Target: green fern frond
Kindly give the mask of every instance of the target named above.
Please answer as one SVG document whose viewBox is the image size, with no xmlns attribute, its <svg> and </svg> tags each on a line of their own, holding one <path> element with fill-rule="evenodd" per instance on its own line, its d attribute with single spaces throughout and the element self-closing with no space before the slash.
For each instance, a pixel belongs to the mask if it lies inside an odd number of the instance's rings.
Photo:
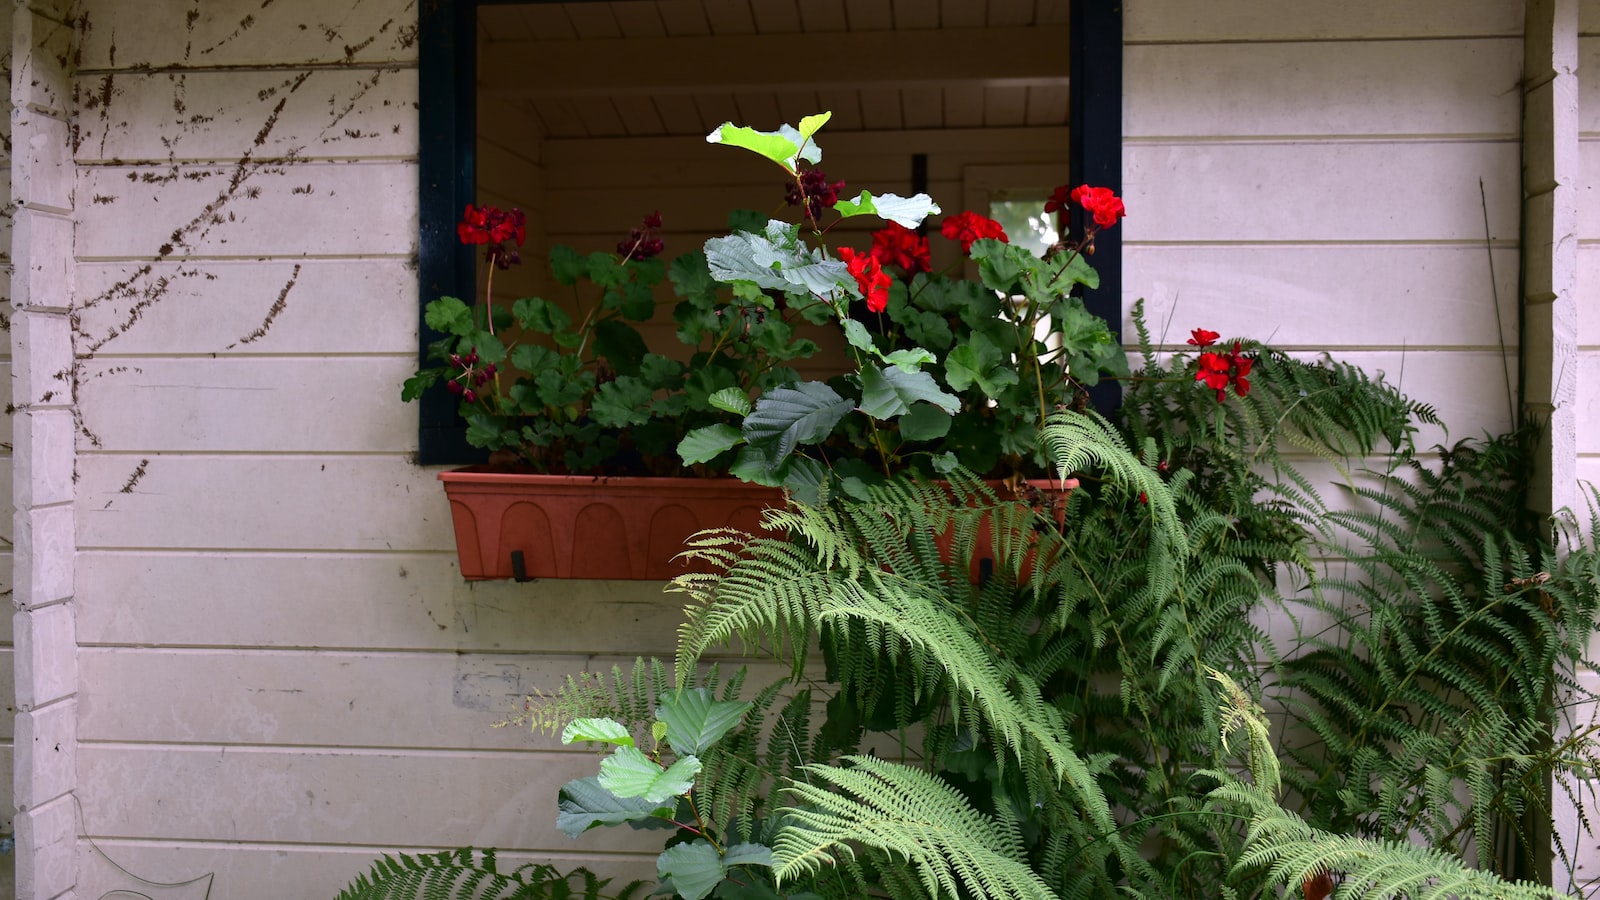
<svg viewBox="0 0 1600 900">
<path fill-rule="evenodd" d="M 563 873 L 548 864 L 527 864 L 507 873 L 497 870 L 495 850 L 465 848 L 428 854 L 384 856 L 374 863 L 370 872 L 357 877 L 335 900 L 570 900 L 632 900 L 643 893 L 643 882 L 631 882 L 614 893 L 605 892 L 612 879 L 601 879 L 582 867 Z"/>
</svg>

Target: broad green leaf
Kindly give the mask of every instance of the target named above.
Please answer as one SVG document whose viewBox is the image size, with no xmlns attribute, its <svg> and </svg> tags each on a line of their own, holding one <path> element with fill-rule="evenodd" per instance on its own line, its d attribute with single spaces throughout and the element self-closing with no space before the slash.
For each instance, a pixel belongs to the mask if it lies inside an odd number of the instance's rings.
<svg viewBox="0 0 1600 900">
<path fill-rule="evenodd" d="M 1006 355 L 983 333 L 973 333 L 967 342 L 951 350 L 945 361 L 947 383 L 954 390 L 963 391 L 976 383 L 986 397 L 996 398 L 1005 387 L 1018 383 L 1018 374 L 1007 362 Z"/>
<path fill-rule="evenodd" d="M 560 791 L 557 824 L 558 829 L 571 838 L 576 838 L 589 829 L 595 827 L 670 818 L 676 807 L 676 802 L 657 803 L 645 801 L 641 798 L 622 798 L 600 786 L 598 777 L 592 776 L 568 782 Z"/>
<path fill-rule="evenodd" d="M 649 386 L 654 389 L 675 389 L 681 386 L 685 367 L 682 363 L 659 354 L 649 353 L 642 360 L 639 377 Z"/>
<path fill-rule="evenodd" d="M 803 117 L 798 124 L 797 131 L 802 140 L 810 141 L 814 136 L 831 118 L 831 111 L 823 111 L 823 112 Z"/>
<path fill-rule="evenodd" d="M 787 458 L 799 443 L 816 443 L 826 439 L 854 405 L 822 382 L 803 382 L 792 386 L 776 388 L 762 395 L 743 423 L 743 433 L 748 443 L 763 450 L 770 470 Z"/>
<path fill-rule="evenodd" d="M 713 846 L 702 838 L 691 842 L 674 845 L 661 853 L 657 860 L 658 878 L 669 880 L 677 894 L 687 900 L 700 900 L 710 894 L 725 877 L 726 873 L 721 857 Z"/>
<path fill-rule="evenodd" d="M 956 456 L 953 452 L 948 452 L 935 456 L 931 460 L 931 464 L 936 473 L 941 474 L 950 474 L 960 467 L 960 463 Z"/>
<path fill-rule="evenodd" d="M 700 771 L 701 762 L 693 756 L 682 757 L 665 770 L 635 747 L 618 747 L 600 766 L 599 785 L 622 798 L 642 798 L 651 803 L 661 803 L 688 792 L 693 786 L 695 775 Z"/>
<path fill-rule="evenodd" d="M 471 343 L 473 350 L 477 353 L 481 364 L 499 364 L 504 362 L 507 356 L 507 349 L 498 337 L 486 331 L 480 331 L 467 338 Z"/>
<path fill-rule="evenodd" d="M 403 385 L 402 394 L 402 400 L 408 402 L 419 398 L 428 388 L 439 380 L 441 373 L 438 369 L 420 371 L 406 380 Z"/>
<path fill-rule="evenodd" d="M 783 487 L 785 478 L 789 471 L 787 463 L 794 461 L 793 457 L 775 467 L 769 467 L 766 454 L 760 449 L 748 445 L 741 449 L 735 460 L 728 470 L 731 475 L 745 482 L 771 487 Z"/>
<path fill-rule="evenodd" d="M 899 429 L 901 437 L 909 441 L 935 440 L 943 437 L 949 432 L 953 420 L 951 415 L 933 404 L 924 402 L 912 403 L 908 412 L 899 419 Z"/>
<path fill-rule="evenodd" d="M 659 696 L 656 717 L 667 726 L 667 741 L 678 755 L 701 754 L 740 722 L 751 704 L 747 702 L 716 701 L 708 688 L 670 690 Z"/>
<path fill-rule="evenodd" d="M 620 746 L 634 746 L 634 739 L 626 727 L 612 719 L 606 718 L 581 718 L 573 721 L 564 728 L 560 737 L 562 744 L 570 744 L 576 742 L 597 742 Z"/>
<path fill-rule="evenodd" d="M 720 410 L 742 416 L 747 415 L 753 407 L 750 400 L 743 390 L 736 387 L 729 387 L 716 391 L 709 396 L 708 401 L 711 406 Z"/>
<path fill-rule="evenodd" d="M 520 298 L 513 303 L 512 312 L 516 321 L 522 328 L 546 334 L 567 330 L 572 326 L 571 317 L 566 311 L 555 304 L 541 298 Z"/>
<path fill-rule="evenodd" d="M 762 288 L 812 294 L 831 300 L 843 295 L 857 296 L 859 291 L 844 262 L 823 257 L 799 240 L 798 226 L 770 219 L 764 232 L 739 232 L 708 240 L 705 245 L 707 263 L 712 276 L 722 282 L 748 281 Z"/>
<path fill-rule="evenodd" d="M 930 374 L 922 371 L 911 372 L 893 366 L 882 369 L 865 368 L 861 372 L 863 395 L 860 410 L 879 421 L 906 413 L 914 402 L 923 401 L 934 404 L 952 415 L 959 411 L 960 399 L 942 390 Z"/>
<path fill-rule="evenodd" d="M 682 254 L 674 259 L 670 265 L 669 276 L 677 296 L 703 308 L 710 308 L 717 299 L 717 283 L 711 276 L 703 253 L 695 251 Z"/>
<path fill-rule="evenodd" d="M 855 199 L 839 199 L 833 209 L 842 217 L 847 218 L 859 215 L 873 214 L 908 228 L 917 228 L 927 216 L 942 211 L 929 195 L 920 193 L 908 199 L 889 192 L 875 198 L 869 191 L 862 191 Z"/>
<path fill-rule="evenodd" d="M 648 351 L 647 346 L 637 330 L 626 324 L 615 320 L 602 320 L 594 325 L 594 343 L 596 356 L 604 357 L 615 372 L 625 375 L 637 375 Z"/>
<path fill-rule="evenodd" d="M 870 332 L 864 324 L 854 319 L 843 319 L 842 324 L 847 341 L 850 345 L 873 354 L 881 356 Z"/>
<path fill-rule="evenodd" d="M 425 312 L 425 322 L 429 328 L 442 333 L 463 336 L 470 333 L 475 328 L 471 308 L 459 299 L 452 297 L 441 297 L 428 303 Z"/>
<path fill-rule="evenodd" d="M 552 246 L 548 256 L 552 274 L 556 281 L 563 285 L 572 286 L 588 274 L 587 261 L 569 246 L 558 244 Z"/>
<path fill-rule="evenodd" d="M 707 135 L 706 142 L 715 144 L 719 143 L 748 149 L 780 165 L 790 172 L 794 173 L 799 160 L 805 160 L 813 164 L 819 163 L 822 156 L 820 147 L 792 126 L 785 124 L 776 132 L 762 132 L 746 126 L 737 126 L 730 122 L 726 122 Z"/>
<path fill-rule="evenodd" d="M 678 454 L 684 465 L 693 465 L 708 461 L 745 441 L 743 435 L 737 427 L 726 424 L 715 424 L 692 430 L 684 436 L 678 447 Z"/>
<path fill-rule="evenodd" d="M 884 361 L 908 372 L 918 371 L 922 365 L 935 362 L 936 358 L 933 353 L 921 347 L 897 350 L 883 356 Z"/>
<path fill-rule="evenodd" d="M 510 354 L 511 363 L 521 373 L 534 377 L 547 370 L 554 370 L 559 365 L 559 354 L 547 347 L 533 344 L 520 344 L 513 348 Z"/>
<path fill-rule="evenodd" d="M 786 465 L 787 473 L 782 480 L 781 486 L 798 502 L 812 507 L 821 506 L 824 488 L 831 480 L 830 471 L 821 461 L 806 457 L 794 456 L 788 459 Z"/>
<path fill-rule="evenodd" d="M 769 867 L 773 865 L 773 854 L 771 848 L 758 843 L 744 843 L 725 848 L 723 856 L 723 862 L 725 866 L 743 865 L 760 865 Z"/>
<path fill-rule="evenodd" d="M 647 423 L 651 418 L 650 405 L 654 392 L 638 376 L 620 375 L 615 379 L 600 385 L 590 407 L 590 414 L 596 423 L 606 427 L 619 428 Z"/>
</svg>

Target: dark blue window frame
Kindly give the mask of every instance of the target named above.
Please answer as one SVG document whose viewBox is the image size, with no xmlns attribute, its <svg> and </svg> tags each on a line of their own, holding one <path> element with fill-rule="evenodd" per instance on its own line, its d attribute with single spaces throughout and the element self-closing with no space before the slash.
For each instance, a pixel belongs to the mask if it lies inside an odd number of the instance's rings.
<svg viewBox="0 0 1600 900">
<path fill-rule="evenodd" d="M 478 7 L 529 0 L 422 0 L 419 11 L 420 236 L 419 241 L 419 360 L 425 357 L 427 346 L 441 337 L 422 322 L 422 305 L 441 295 L 468 297 L 475 293 L 475 260 L 472 248 L 458 244 L 454 228 L 465 205 L 475 199 L 476 20 Z M 1122 12 L 1119 0 L 1077 0 L 1070 11 L 1070 182 L 1110 187 L 1121 195 Z M 419 464 L 459 464 L 483 461 L 484 453 L 466 444 L 464 426 L 457 413 L 458 400 L 438 386 L 420 399 Z M 1099 289 L 1086 294 L 1088 309 L 1109 321 L 1120 340 L 1122 279 L 1121 228 L 1097 236 L 1095 263 L 1101 280 Z M 1094 400 L 1100 409 L 1115 409 L 1121 396 L 1118 385 L 1109 381 L 1096 390 Z M 1073 209 L 1072 229 L 1082 230 L 1081 210 Z"/>
</svg>

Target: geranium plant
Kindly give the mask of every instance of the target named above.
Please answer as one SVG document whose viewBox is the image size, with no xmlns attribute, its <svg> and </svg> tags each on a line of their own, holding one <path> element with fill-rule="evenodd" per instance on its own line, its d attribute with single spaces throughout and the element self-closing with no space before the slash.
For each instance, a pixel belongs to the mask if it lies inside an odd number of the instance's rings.
<svg viewBox="0 0 1600 900">
<path fill-rule="evenodd" d="M 460 398 L 469 443 L 542 471 L 613 474 L 731 474 L 813 499 L 825 489 L 860 493 L 864 485 L 908 468 L 936 475 L 960 466 L 996 477 L 1043 475 L 1036 430 L 1053 410 L 1085 405 L 1084 387 L 1128 374 L 1127 361 L 1107 322 L 1088 312 L 1074 291 L 1099 281 L 1088 260 L 1097 231 L 1115 226 L 1124 213 L 1122 201 L 1104 187 L 1058 188 L 1046 207 L 1053 214 L 1076 202 L 1093 217 L 1085 233 L 1056 243 L 1042 257 L 1009 242 L 999 223 L 969 211 L 944 217 L 939 231 L 963 251 L 956 272 L 932 273 L 929 239 L 918 229 L 941 209 L 928 195 L 854 194 L 822 172 L 817 134 L 830 116 L 827 112 L 769 133 L 725 123 L 707 141 L 753 151 L 781 167 L 796 222 L 735 213 L 730 233 L 664 264 L 657 215 L 648 216 L 612 253 L 581 254 L 559 246 L 548 254 L 554 281 L 575 290 L 568 305 L 526 297 L 505 307 L 492 304 L 493 271 L 520 263 L 521 213 L 468 207 L 459 231 L 463 242 L 485 245 L 486 297 L 476 308 L 451 297 L 429 303 L 426 323 L 447 336 L 431 349 L 433 365 L 406 382 L 407 400 L 439 381 Z M 828 380 L 801 380 L 789 364 L 818 350 L 796 327 L 806 323 L 841 329 L 850 357 L 848 370 Z M 678 299 L 673 315 L 683 349 L 651 352 L 635 326 L 655 316 L 657 288 L 668 278 Z M 866 248 L 831 243 L 837 223 L 863 215 L 885 220 Z"/>
</svg>

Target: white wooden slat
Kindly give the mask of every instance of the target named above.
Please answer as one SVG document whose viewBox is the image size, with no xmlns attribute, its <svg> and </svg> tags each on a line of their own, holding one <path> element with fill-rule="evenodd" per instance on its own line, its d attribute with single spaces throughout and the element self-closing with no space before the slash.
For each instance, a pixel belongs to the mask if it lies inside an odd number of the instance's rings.
<svg viewBox="0 0 1600 900">
<path fill-rule="evenodd" d="M 1515 142 L 1457 141 L 1368 141 L 1303 143 L 1127 143 L 1124 149 L 1124 176 L 1128 218 L 1121 224 L 1127 242 L 1176 241 L 1484 241 L 1484 215 L 1478 188 L 1480 177 L 1486 182 L 1493 237 L 1504 239 L 1516 236 L 1518 148 Z"/>
<path fill-rule="evenodd" d="M 543 134 L 548 138 L 589 137 L 576 102 L 568 98 L 552 97 L 538 97 L 533 99 L 533 105 L 538 115 Z"/>
<path fill-rule="evenodd" d="M 1130 46 L 1126 50 L 1125 136 L 1433 134 L 1517 135 L 1521 126 L 1518 94 L 1507 89 L 1521 78 L 1521 38 L 1489 40 L 1384 41 L 1366 43 Z"/>
<path fill-rule="evenodd" d="M 479 7 L 477 11 L 479 30 L 489 41 L 506 40 L 524 40 L 536 37 L 529 24 L 528 20 L 517 7 L 489 5 Z"/>
<path fill-rule="evenodd" d="M 893 17 L 892 0 L 844 0 L 850 31 L 876 31 L 893 29 Z"/>
<path fill-rule="evenodd" d="M 1590 242 L 1580 241 L 1577 257 L 1578 273 L 1578 283 L 1581 291 L 1600 284 L 1600 234 L 1592 237 Z M 1596 310 L 1593 304 L 1584 305 L 1580 300 L 1578 319 L 1578 342 L 1581 347 L 1600 347 L 1600 310 Z"/>
<path fill-rule="evenodd" d="M 833 113 L 828 125 L 829 134 L 836 134 L 840 132 L 862 130 L 865 126 L 860 95 L 854 91 L 824 88 L 817 91 L 819 103 L 818 110 L 827 110 Z"/>
<path fill-rule="evenodd" d="M 988 127 L 1016 127 L 1025 125 L 1027 118 L 1027 87 L 989 87 L 983 88 L 982 108 L 983 112 L 983 126 Z"/>
<path fill-rule="evenodd" d="M 780 111 L 774 94 L 760 92 L 747 92 L 733 95 L 740 115 L 735 121 L 739 124 L 763 130 L 775 130 L 786 122 L 793 124 L 796 120 L 786 119 Z"/>
<path fill-rule="evenodd" d="M 699 0 L 657 0 L 656 5 L 668 34 L 674 36 L 696 36 L 710 34 L 711 30 L 703 5 Z"/>
<path fill-rule="evenodd" d="M 1000 26 L 1032 25 L 1034 0 L 987 0 L 987 24 L 992 27 Z"/>
<path fill-rule="evenodd" d="M 926 0 L 893 0 L 892 7 L 895 30 L 924 29 L 940 27 L 939 6 Z"/>
<path fill-rule="evenodd" d="M 1126 43 L 1407 38 L 1411 37 L 1514 36 L 1522 34 L 1523 24 L 1521 6 L 1496 0 L 1454 0 L 1445 16 L 1430 4 L 1398 4 L 1385 0 L 1351 0 L 1335 4 L 1300 4 L 1292 10 L 1269 9 L 1265 12 L 1260 0 L 1219 0 L 1197 5 L 1186 0 L 1142 0 L 1128 4 L 1123 20 Z"/>
<path fill-rule="evenodd" d="M 665 37 L 667 33 L 666 28 L 656 4 L 627 0 L 627 2 L 615 2 L 610 4 L 622 36 L 626 38 L 645 37 Z"/>
<path fill-rule="evenodd" d="M 1600 181 L 1600 141 L 1579 141 L 1579 153 L 1580 197 L 1588 198 L 1594 196 Z M 1578 202 L 1577 234 L 1582 238 L 1600 238 L 1600 209 L 1595 208 L 1600 204 L 1588 202 Z"/>
<path fill-rule="evenodd" d="M 202 744 L 256 744 L 331 747 L 533 750 L 589 756 L 589 751 L 562 746 L 557 735 L 532 732 L 529 726 L 494 727 L 522 711 L 529 696 L 550 696 L 562 688 L 567 677 L 587 672 L 608 678 L 615 667 L 629 673 L 636 657 L 631 653 L 594 656 L 440 652 L 432 653 L 375 653 L 211 650 L 169 651 L 161 649 L 85 648 L 79 654 L 80 679 L 97 687 L 79 698 L 79 737 L 82 741 Z M 749 662 L 727 657 L 724 671 L 748 670 L 746 695 L 787 677 L 789 667 L 770 660 Z"/>
<path fill-rule="evenodd" d="M 543 206 L 544 168 L 529 158 L 528 153 L 537 153 L 539 143 L 508 146 L 480 135 L 477 148 L 477 195 L 470 201 L 478 205 L 492 205 L 505 209 L 520 208 L 533 218 Z"/>
<path fill-rule="evenodd" d="M 98 103 L 78 115 L 80 136 L 75 155 L 79 162 L 107 161 L 238 160 L 241 147 L 250 147 L 256 157 L 344 158 L 413 157 L 417 150 L 416 116 L 412 106 L 418 90 L 416 69 L 364 69 L 118 74 L 109 103 Z M 84 76 L 75 85 L 83 96 L 98 96 L 100 78 Z"/>
<path fill-rule="evenodd" d="M 1042 85 L 1032 85 L 1027 88 L 1027 125 L 1031 127 L 1045 127 L 1064 126 L 1068 124 L 1070 95 L 1068 88 L 1062 86 Z"/>
<path fill-rule="evenodd" d="M 537 160 L 539 144 L 543 138 L 536 109 L 531 101 L 514 98 L 491 96 L 479 99 L 477 111 L 478 142 L 494 142 L 515 150 L 529 160 Z"/>
<path fill-rule="evenodd" d="M 1580 38 L 1578 43 L 1579 55 L 1579 64 L 1578 75 L 1580 96 L 1593 97 L 1600 89 L 1600 35 L 1591 35 Z M 1600 132 L 1600 109 L 1593 108 L 1594 104 L 1586 106 L 1580 103 L 1578 112 L 1580 133 L 1583 138 L 1594 139 Z"/>
<path fill-rule="evenodd" d="M 803 117 L 821 113 L 829 108 L 820 101 L 817 91 L 806 90 L 802 91 L 784 91 L 775 93 L 773 97 L 778 106 L 779 114 L 783 122 L 791 124 L 798 123 Z M 836 115 L 830 118 L 827 128 L 832 131 L 841 129 L 840 116 Z"/>
<path fill-rule="evenodd" d="M 626 133 L 631 136 L 649 136 L 665 134 L 666 130 L 656 106 L 649 97 L 632 95 L 620 95 L 611 98 L 612 105 L 623 123 Z"/>
<path fill-rule="evenodd" d="M 1577 418 L 1577 448 L 1579 453 L 1600 454 L 1600 348 L 1590 348 L 1579 352 L 1576 376 Z"/>
<path fill-rule="evenodd" d="M 415 355 L 367 357 L 95 360 L 82 365 L 79 399 L 83 426 L 98 443 L 80 434 L 79 448 L 145 453 L 246 451 L 263 452 L 406 452 L 416 447 L 416 407 L 400 401 L 398 385 L 416 369 Z"/>
<path fill-rule="evenodd" d="M 77 626 L 80 644 L 160 645 L 202 647 L 326 648 L 390 650 L 442 650 L 566 654 L 603 654 L 622 648 L 634 654 L 671 655 L 682 618 L 682 596 L 664 593 L 664 583 L 640 581 L 465 582 L 460 576 L 452 541 L 431 553 L 223 553 L 83 551 L 78 558 L 76 584 L 80 598 Z M 436 480 L 416 486 L 418 505 L 443 507 L 443 490 Z M 9 617 L 0 626 L 9 640 Z"/>
<path fill-rule="evenodd" d="M 146 273 L 139 264 L 81 263 L 76 270 L 78 351 L 105 354 L 174 354 L 332 353 L 355 350 L 374 353 L 403 353 L 416 348 L 417 273 L 402 260 L 320 261 L 296 262 L 211 262 L 202 267 L 170 263 L 153 264 Z M 265 333 L 248 341 L 260 329 Z"/>
<path fill-rule="evenodd" d="M 416 61 L 415 14 L 391 3 L 333 4 L 282 3 L 272 4 L 205 4 L 197 9 L 190 0 L 149 0 L 140 3 L 96 2 L 87 27 L 81 32 L 76 61 L 78 70 L 162 68 L 177 65 L 216 67 L 231 66 L 285 66 L 308 63 L 339 63 L 374 64 Z M 188 17 L 191 12 L 199 13 L 191 22 Z"/>
<path fill-rule="evenodd" d="M 692 97 L 684 95 L 668 94 L 659 94 L 652 98 L 666 131 L 670 134 L 703 134 L 709 131 L 710 126 L 705 124 L 702 119 Z"/>
<path fill-rule="evenodd" d="M 1593 0 L 1579 0 L 1578 6 L 1579 24 L 1579 34 L 1586 37 L 1600 35 L 1600 5 Z"/>
<path fill-rule="evenodd" d="M 1507 246 L 1494 250 L 1494 279 L 1485 249 L 1466 245 L 1396 245 L 1320 246 L 1316 245 L 1208 246 L 1137 245 L 1124 248 L 1124 308 L 1131 310 L 1134 300 L 1145 298 L 1147 321 L 1159 341 L 1164 328 L 1168 344 L 1183 344 L 1192 328 L 1202 327 L 1229 335 L 1248 335 L 1284 345 L 1356 348 L 1369 345 L 1490 348 L 1499 346 L 1500 332 L 1495 320 L 1494 295 L 1497 289 L 1506 341 L 1515 347 L 1518 250 Z"/>
<path fill-rule="evenodd" d="M 135 548 L 405 552 L 448 550 L 454 546 L 448 506 L 433 471 L 415 466 L 399 455 L 181 455 L 91 454 L 78 457 L 77 532 L 79 550 L 99 548 Z M 141 464 L 145 475 L 133 480 Z"/>
<path fill-rule="evenodd" d="M 571 18 L 567 14 L 568 4 L 527 4 L 517 6 L 526 24 L 526 28 L 534 40 L 576 40 L 577 34 Z"/>
<path fill-rule="evenodd" d="M 914 129 L 927 129 L 944 127 L 944 104 L 943 89 L 936 87 L 905 87 L 898 90 L 902 110 L 904 127 Z"/>
<path fill-rule="evenodd" d="M 726 122 L 737 122 L 739 115 L 738 105 L 732 93 L 697 93 L 692 95 L 697 109 L 703 122 L 708 124 L 707 131 L 717 127 Z"/>
<path fill-rule="evenodd" d="M 599 828 L 575 842 L 555 829 L 555 816 L 534 812 L 555 809 L 555 790 L 568 780 L 596 772 L 598 755 L 529 752 L 413 753 L 398 751 L 317 752 L 299 749 L 193 748 L 82 743 L 77 750 L 79 795 L 90 838 L 131 837 L 259 842 L 332 843 L 455 847 L 468 845 L 565 852 L 660 851 L 662 833 Z"/>
<path fill-rule="evenodd" d="M 807 33 L 833 33 L 845 31 L 850 26 L 844 0 L 805 0 L 798 5 L 803 28 Z"/>
<path fill-rule="evenodd" d="M 984 27 L 987 22 L 986 4 L 980 0 L 939 0 L 939 9 L 940 23 L 942 27 Z"/>
<path fill-rule="evenodd" d="M 757 31 L 763 34 L 780 34 L 797 33 L 802 31 L 801 17 L 796 0 L 762 0 L 753 6 Z"/>
<path fill-rule="evenodd" d="M 115 203 L 79 205 L 74 250 L 80 259 L 157 258 L 166 244 L 172 244 L 171 256 L 379 255 L 412 253 L 417 241 L 416 167 L 408 163 L 349 164 L 305 163 L 288 165 L 188 166 L 165 168 L 108 166 L 79 170 L 78 197 L 116 197 Z M 137 216 L 142 227 L 129 229 L 130 216 Z M 315 229 L 304 228 L 308 220 L 318 223 Z"/>
<path fill-rule="evenodd" d="M 586 135 L 602 138 L 626 135 L 628 131 L 622 119 L 608 97 L 585 98 L 576 104 L 577 111 L 584 124 Z"/>
<path fill-rule="evenodd" d="M 976 128 L 984 126 L 986 89 L 977 86 L 962 85 L 943 88 L 943 123 L 946 128 Z"/>
<path fill-rule="evenodd" d="M 573 25 L 578 40 L 601 40 L 618 38 L 622 36 L 621 28 L 612 10 L 613 4 L 609 2 L 567 4 L 566 12 Z"/>
<path fill-rule="evenodd" d="M 123 891 L 149 896 L 150 882 L 175 885 L 210 873 L 211 896 L 237 900 L 273 900 L 334 897 L 360 875 L 367 874 L 380 855 L 401 852 L 412 854 L 448 849 L 444 846 L 392 845 L 375 846 L 276 844 L 244 844 L 205 840 L 195 841 L 140 840 L 102 837 L 92 842 L 83 839 L 78 845 L 77 890 L 81 896 L 120 898 Z M 634 879 L 654 884 L 657 847 L 644 854 L 582 854 L 576 841 L 570 847 L 539 854 L 498 853 L 498 867 L 504 872 L 526 863 L 553 863 L 563 873 L 581 865 L 614 880 L 606 890 L 617 890 Z M 11 897 L 11 866 L 0 871 L 0 888 Z M 128 877 L 127 872 L 138 873 L 138 879 Z"/>
<path fill-rule="evenodd" d="M 710 25 L 711 33 L 718 35 L 746 35 L 756 33 L 758 29 L 749 0 L 703 0 L 706 18 Z"/>
</svg>

